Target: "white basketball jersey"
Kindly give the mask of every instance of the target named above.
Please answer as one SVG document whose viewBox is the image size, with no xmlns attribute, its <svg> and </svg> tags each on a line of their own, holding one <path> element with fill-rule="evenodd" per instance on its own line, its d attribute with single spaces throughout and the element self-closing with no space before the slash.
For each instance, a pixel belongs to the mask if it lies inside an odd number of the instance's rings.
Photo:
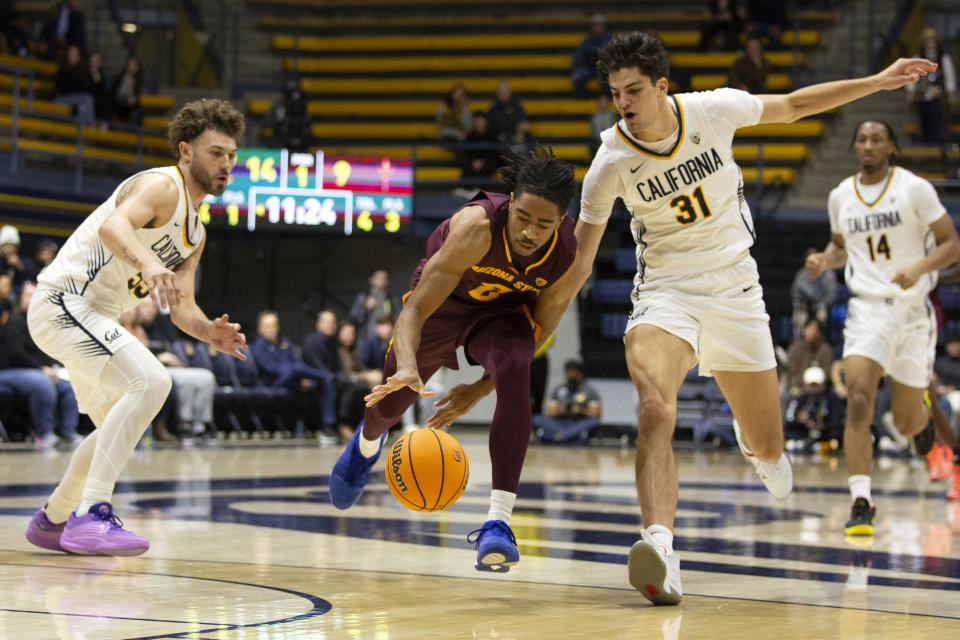
<svg viewBox="0 0 960 640">
<path fill-rule="evenodd" d="M 921 260 L 935 248 L 936 244 L 930 225 L 946 213 L 932 185 L 926 180 L 903 168 L 893 167 L 880 194 L 870 203 L 863 198 L 855 176 L 846 179 L 829 194 L 828 208 L 832 233 L 843 236 L 847 254 L 845 273 L 847 286 L 854 295 L 877 298 L 924 298 L 937 283 L 937 272 L 924 274 L 913 287 L 906 291 L 891 282 L 897 271 Z"/>
<path fill-rule="evenodd" d="M 196 249 L 204 237 L 204 228 L 186 190 L 184 179 L 178 167 L 170 166 L 140 172 L 121 183 L 108 199 L 87 217 L 68 239 L 51 264 L 41 272 L 38 278 L 38 283 L 85 297 L 95 309 L 114 320 L 125 311 L 132 309 L 152 294 L 136 269 L 111 254 L 103 244 L 99 236 L 99 229 L 106 218 L 116 207 L 116 198 L 122 187 L 135 178 L 150 173 L 161 173 L 175 181 L 180 193 L 176 211 L 167 223 L 157 228 L 140 228 L 135 231 L 138 241 L 151 251 L 161 264 L 172 271 Z"/>
<path fill-rule="evenodd" d="M 743 194 L 743 177 L 733 158 L 732 142 L 735 129 L 756 123 L 762 114 L 762 101 L 748 93 L 732 89 L 684 94 L 669 97 L 678 115 L 679 129 L 673 146 L 660 152 L 631 136 L 622 120 L 602 134 L 602 146 L 593 161 L 584 183 L 580 218 L 588 223 L 601 224 L 609 217 L 615 197 L 621 197 L 632 216 L 631 228 L 637 245 L 638 288 L 664 281 L 686 279 L 698 273 L 739 263 L 747 257 L 754 238 L 752 216 Z"/>
</svg>

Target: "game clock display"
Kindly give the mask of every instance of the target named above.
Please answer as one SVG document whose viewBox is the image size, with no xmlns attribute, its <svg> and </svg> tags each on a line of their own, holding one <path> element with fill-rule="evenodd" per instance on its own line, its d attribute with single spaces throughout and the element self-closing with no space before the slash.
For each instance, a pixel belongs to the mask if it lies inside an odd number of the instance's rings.
<svg viewBox="0 0 960 640">
<path fill-rule="evenodd" d="M 240 148 L 229 186 L 221 196 L 208 196 L 199 207 L 202 222 L 212 228 L 235 228 L 255 232 L 267 230 L 353 234 L 364 233 L 390 234 L 402 232 L 409 226 L 412 214 L 413 168 L 410 161 L 373 156 L 354 156 L 292 152 L 286 149 Z"/>
</svg>

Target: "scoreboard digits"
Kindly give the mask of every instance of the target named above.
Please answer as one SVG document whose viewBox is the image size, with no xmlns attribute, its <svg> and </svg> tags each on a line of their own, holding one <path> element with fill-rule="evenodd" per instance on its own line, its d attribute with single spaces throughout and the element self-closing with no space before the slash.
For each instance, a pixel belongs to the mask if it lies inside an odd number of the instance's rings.
<svg viewBox="0 0 960 640">
<path fill-rule="evenodd" d="M 198 207 L 203 222 L 213 227 L 244 228 L 251 232 L 266 229 L 292 229 L 339 233 L 398 233 L 410 224 L 412 213 L 413 168 L 409 161 L 377 157 L 343 156 L 326 156 L 322 153 L 295 153 L 285 149 L 239 148 L 237 163 L 232 172 L 230 184 L 221 196 L 208 196 Z"/>
</svg>

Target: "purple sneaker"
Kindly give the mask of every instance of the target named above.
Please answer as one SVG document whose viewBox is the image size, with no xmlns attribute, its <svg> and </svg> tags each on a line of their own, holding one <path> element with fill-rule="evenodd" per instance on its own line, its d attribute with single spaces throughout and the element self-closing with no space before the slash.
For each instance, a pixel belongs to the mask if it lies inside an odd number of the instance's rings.
<svg viewBox="0 0 960 640">
<path fill-rule="evenodd" d="M 100 502 L 91 506 L 87 514 L 77 517 L 75 512 L 70 515 L 60 539 L 60 546 L 66 551 L 81 555 L 132 556 L 140 555 L 149 549 L 149 543 L 145 538 L 124 529 L 120 520 L 113 512 L 112 505 L 107 502 Z"/>
<path fill-rule="evenodd" d="M 43 510 L 39 509 L 34 515 L 26 531 L 26 537 L 29 542 L 36 546 L 46 549 L 56 551 L 66 551 L 60 544 L 60 539 L 66 523 L 55 524 L 50 521 Z"/>
</svg>

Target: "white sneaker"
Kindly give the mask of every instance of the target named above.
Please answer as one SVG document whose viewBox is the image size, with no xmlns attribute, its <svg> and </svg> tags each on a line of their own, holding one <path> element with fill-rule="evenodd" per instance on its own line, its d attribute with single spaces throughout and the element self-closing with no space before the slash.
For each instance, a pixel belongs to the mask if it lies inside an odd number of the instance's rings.
<svg viewBox="0 0 960 640">
<path fill-rule="evenodd" d="M 669 605 L 679 604 L 682 598 L 682 590 L 678 556 L 676 552 L 667 553 L 665 548 L 655 542 L 645 528 L 641 533 L 641 539 L 634 543 L 628 555 L 628 574 L 631 585 L 654 604 Z"/>
<path fill-rule="evenodd" d="M 738 445 L 742 453 L 753 465 L 757 474 L 772 495 L 779 499 L 784 499 L 792 492 L 793 484 L 792 464 L 784 451 L 776 462 L 767 462 L 757 458 L 745 444 L 742 438 L 738 422 L 734 419 L 733 424 Z"/>
</svg>

